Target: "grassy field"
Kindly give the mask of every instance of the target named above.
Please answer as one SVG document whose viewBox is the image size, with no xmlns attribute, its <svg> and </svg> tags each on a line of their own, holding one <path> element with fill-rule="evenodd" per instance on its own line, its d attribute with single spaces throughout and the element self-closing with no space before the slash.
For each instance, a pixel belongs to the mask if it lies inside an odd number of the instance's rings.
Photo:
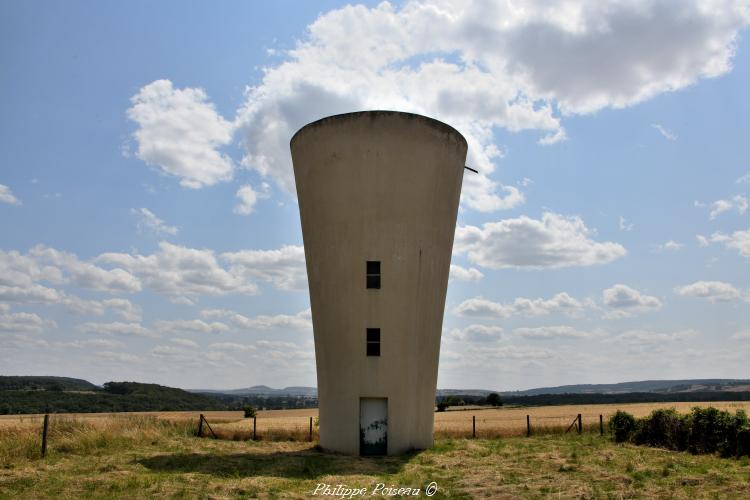
<svg viewBox="0 0 750 500">
<path fill-rule="evenodd" d="M 150 415 L 111 418 L 55 420 L 50 428 L 49 456 L 40 460 L 38 434 L 31 425 L 7 423 L 0 428 L 0 498 L 133 498 L 156 497 L 195 498 L 310 497 L 320 483 L 367 489 L 369 494 L 378 486 L 423 488 L 434 480 L 438 489 L 434 498 L 684 498 L 750 498 L 750 459 L 723 459 L 708 455 L 699 456 L 631 445 L 617 445 L 595 433 L 545 435 L 499 439 L 437 439 L 433 449 L 398 457 L 368 458 L 350 457 L 320 452 L 309 442 L 237 441 L 195 438 L 192 419 L 160 419 Z"/>
<path fill-rule="evenodd" d="M 559 432 L 567 428 L 579 412 L 585 427 L 598 429 L 600 413 L 606 419 L 620 408 L 640 418 L 658 408 L 675 408 L 680 412 L 687 413 L 694 405 L 708 406 L 708 403 L 689 403 L 652 403 L 597 405 L 572 405 L 491 409 L 479 407 L 455 408 L 450 411 L 435 414 L 435 437 L 469 437 L 472 432 L 472 417 L 476 418 L 477 437 L 505 437 L 520 436 L 526 434 L 526 415 L 530 415 L 532 430 L 537 433 Z M 258 436 L 273 439 L 295 438 L 305 439 L 309 431 L 309 418 L 318 416 L 317 409 L 301 409 L 297 410 L 281 410 L 259 411 L 256 424 Z M 247 439 L 252 436 L 252 419 L 243 419 L 243 412 L 217 411 L 204 413 L 215 431 L 229 438 Z M 127 416 L 153 416 L 162 420 L 193 422 L 197 429 L 198 412 L 143 412 L 131 413 L 66 414 L 65 418 L 81 419 L 94 425 Z M 41 427 L 42 415 L 0 415 L 0 427 L 22 425 Z M 712 402 L 710 406 L 731 411 L 743 408 L 750 414 L 750 402 Z"/>
</svg>

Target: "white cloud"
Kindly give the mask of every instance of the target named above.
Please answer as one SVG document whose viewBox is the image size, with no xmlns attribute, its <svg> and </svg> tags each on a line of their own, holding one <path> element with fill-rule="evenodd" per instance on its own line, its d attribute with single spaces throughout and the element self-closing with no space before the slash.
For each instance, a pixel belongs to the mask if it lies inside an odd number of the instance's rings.
<svg viewBox="0 0 750 500">
<path fill-rule="evenodd" d="M 494 302 L 478 296 L 464 301 L 453 310 L 458 315 L 471 316 L 507 318 L 514 315 L 535 316 L 545 315 L 553 313 L 562 313 L 573 316 L 594 305 L 589 301 L 580 301 L 563 292 L 555 295 L 549 299 L 536 298 L 532 299 L 520 297 L 515 299 L 512 303 L 505 304 Z"/>
<path fill-rule="evenodd" d="M 558 326 L 526 327 L 516 328 L 513 332 L 516 336 L 529 339 L 540 340 L 567 338 L 588 338 L 596 335 L 591 332 L 577 330 L 577 329 L 570 326 Z"/>
<path fill-rule="evenodd" d="M 94 339 L 78 340 L 63 344 L 64 347 L 85 348 L 89 348 L 94 347 L 111 349 L 115 348 L 124 347 L 125 344 L 119 341 L 113 339 L 95 338 Z"/>
<path fill-rule="evenodd" d="M 195 189 L 232 179 L 234 167 L 232 160 L 226 155 L 219 152 L 219 148 L 230 143 L 233 136 L 233 124 L 219 115 L 203 90 L 198 88 L 174 89 L 170 80 L 157 80 L 145 86 L 131 99 L 132 107 L 128 109 L 127 116 L 139 125 L 133 135 L 138 145 L 136 156 L 148 164 L 158 167 L 162 172 L 179 178 L 182 186 Z"/>
<path fill-rule="evenodd" d="M 203 250 L 184 247 L 161 241 L 157 253 L 149 255 L 118 253 L 106 253 L 97 257 L 96 261 L 122 267 L 142 279 L 147 286 L 156 291 L 175 298 L 185 297 L 189 299 L 198 295 L 250 294 L 257 292 L 257 286 L 232 270 L 226 270 L 218 262 L 212 250 Z"/>
<path fill-rule="evenodd" d="M 457 265 L 450 264 L 450 278 L 448 278 L 452 280 L 465 281 L 476 281 L 481 280 L 484 276 L 480 271 L 474 268 L 467 268 Z"/>
<path fill-rule="evenodd" d="M 746 340 L 750 340 L 750 330 L 745 330 L 734 333 L 730 338 L 734 340 L 740 340 L 744 341 Z"/>
<path fill-rule="evenodd" d="M 274 315 L 260 315 L 253 317 L 247 317 L 229 310 L 213 309 L 201 311 L 201 316 L 206 319 L 211 319 L 222 318 L 226 319 L 235 327 L 247 330 L 278 328 L 286 328 L 303 330 L 312 328 L 311 318 L 309 309 L 300 312 L 295 315 L 288 315 L 284 314 Z"/>
<path fill-rule="evenodd" d="M 542 145 L 565 139 L 561 116 L 629 106 L 662 93 L 685 88 L 702 78 L 718 77 L 730 70 L 738 32 L 750 19 L 745 3 L 728 0 L 709 6 L 697 1 L 681 2 L 679 17 L 668 3 L 624 1 L 532 3 L 413 0 L 397 8 L 385 2 L 375 7 L 347 6 L 323 14 L 308 27 L 307 34 L 278 64 L 266 68 L 260 85 L 246 89 L 246 102 L 236 118 L 246 153 L 242 164 L 274 180 L 289 192 L 294 192 L 288 140 L 299 127 L 322 116 L 362 109 L 391 109 L 428 114 L 456 126 L 469 141 L 468 164 L 480 170 L 481 174 L 466 176 L 463 202 L 471 208 L 488 211 L 520 204 L 524 195 L 494 180 L 496 147 L 493 143 L 493 129 L 540 131 Z"/>
<path fill-rule="evenodd" d="M 695 237 L 698 239 L 700 246 L 706 246 L 710 243 L 722 243 L 725 247 L 737 250 L 742 257 L 750 258 L 750 229 L 745 230 L 739 230 L 734 232 L 730 235 L 719 232 L 714 233 L 708 238 L 698 235 Z"/>
<path fill-rule="evenodd" d="M 105 269 L 79 259 L 76 255 L 40 245 L 36 245 L 29 252 L 29 256 L 33 258 L 40 263 L 50 264 L 64 271 L 65 275 L 70 277 L 78 286 L 94 290 L 112 293 L 125 292 L 137 292 L 141 290 L 141 282 L 134 276 L 121 268 Z"/>
<path fill-rule="evenodd" d="M 634 224 L 628 222 L 623 216 L 619 216 L 618 225 L 619 229 L 623 231 L 627 231 L 628 232 L 633 230 L 634 228 Z"/>
<path fill-rule="evenodd" d="M 723 213 L 734 209 L 739 215 L 743 215 L 748 210 L 748 200 L 743 196 L 737 195 L 729 199 L 722 199 L 715 201 L 711 204 L 710 219 L 713 220 Z"/>
<path fill-rule="evenodd" d="M 470 342 L 492 342 L 500 340 L 502 337 L 503 328 L 496 326 L 490 326 L 474 324 L 461 329 L 454 329 L 449 332 L 449 337 L 455 340 Z"/>
<path fill-rule="evenodd" d="M 36 314 L 23 312 L 11 313 L 4 313 L 0 312 L 0 331 L 17 333 L 28 332 L 41 332 L 53 328 L 57 326 L 54 321 L 44 319 Z"/>
<path fill-rule="evenodd" d="M 85 300 L 75 296 L 65 294 L 58 302 L 65 306 L 71 312 L 78 314 L 85 314 L 101 316 L 110 311 L 117 315 L 124 320 L 130 322 L 140 321 L 142 316 L 142 312 L 140 307 L 126 299 Z"/>
<path fill-rule="evenodd" d="M 183 347 L 194 348 L 198 348 L 199 346 L 197 343 L 189 339 L 179 338 L 174 338 L 170 339 L 170 341 L 175 344 L 179 345 Z"/>
<path fill-rule="evenodd" d="M 674 141 L 678 138 L 676 134 L 668 129 L 659 124 L 652 124 L 652 127 L 656 129 L 663 137 L 670 141 Z"/>
<path fill-rule="evenodd" d="M 305 265 L 304 250 L 302 246 L 287 245 L 275 250 L 245 250 L 237 252 L 228 252 L 221 255 L 222 259 L 230 264 L 230 272 L 248 279 L 257 279 L 271 283 L 276 287 L 283 290 L 307 290 L 307 278 Z"/>
<path fill-rule="evenodd" d="M 234 213 L 242 215 L 249 215 L 253 212 L 255 205 L 259 199 L 269 198 L 270 186 L 266 183 L 262 183 L 260 191 L 257 191 L 249 184 L 240 187 L 236 193 L 236 197 L 240 200 L 233 209 Z"/>
<path fill-rule="evenodd" d="M 741 291 L 729 283 L 717 281 L 698 281 L 691 284 L 675 288 L 674 291 L 677 295 L 689 297 L 696 297 L 706 299 L 712 302 L 722 302 L 734 300 L 741 297 Z"/>
<path fill-rule="evenodd" d="M 746 183 L 750 183 L 750 172 L 749 172 L 745 174 L 737 179 L 736 179 L 735 183 L 738 184 Z"/>
<path fill-rule="evenodd" d="M 666 333 L 642 329 L 634 329 L 615 336 L 610 339 L 613 342 L 624 344 L 633 347 L 642 347 L 651 346 L 683 341 L 696 336 L 695 330 L 684 330 Z"/>
<path fill-rule="evenodd" d="M 6 185 L 0 184 L 0 203 L 4 203 L 14 205 L 21 205 L 21 201 L 13 194 L 10 188 Z"/>
<path fill-rule="evenodd" d="M 129 323 L 117 322 L 105 323 L 87 322 L 77 326 L 77 329 L 82 332 L 91 334 L 112 335 L 134 336 L 143 337 L 154 337 L 153 333 L 138 323 Z"/>
<path fill-rule="evenodd" d="M 110 363 L 120 363 L 126 365 L 141 364 L 146 361 L 140 356 L 128 353 L 108 351 L 98 351 L 93 354 L 93 356 Z"/>
<path fill-rule="evenodd" d="M 602 301 L 604 305 L 614 310 L 607 314 L 607 317 L 614 318 L 626 317 L 637 313 L 653 311 L 660 309 L 662 305 L 661 301 L 656 297 L 645 295 L 634 289 L 624 284 L 617 284 L 602 291 Z"/>
<path fill-rule="evenodd" d="M 157 235 L 176 235 L 178 231 L 178 227 L 168 225 L 147 208 L 142 208 L 138 209 L 131 209 L 131 214 L 132 214 L 138 217 L 138 221 L 137 226 L 139 231 L 143 228 L 147 229 Z"/>
<path fill-rule="evenodd" d="M 185 332 L 214 334 L 226 332 L 230 330 L 229 326 L 220 322 L 207 322 L 197 319 L 191 320 L 161 320 L 156 322 L 155 326 L 158 331 L 162 333 L 185 333 Z"/>
<path fill-rule="evenodd" d="M 677 251 L 683 248 L 684 244 L 677 242 L 673 240 L 669 240 L 663 244 L 659 244 L 655 246 L 656 251 Z"/>
<path fill-rule="evenodd" d="M 214 343 L 209 345 L 209 348 L 216 350 L 224 350 L 236 352 L 241 352 L 254 351 L 258 349 L 253 345 L 241 344 L 229 342 L 225 342 L 223 343 Z"/>
<path fill-rule="evenodd" d="M 454 252 L 458 254 L 466 253 L 472 263 L 493 269 L 498 269 L 512 267 L 538 269 L 596 265 L 610 262 L 624 256 L 627 252 L 622 245 L 611 242 L 597 242 L 589 238 L 591 232 L 580 217 L 574 216 L 567 217 L 560 214 L 545 212 L 540 220 L 532 219 L 526 216 L 483 224 L 481 228 L 474 226 L 465 226 L 457 228 L 454 245 Z"/>
</svg>

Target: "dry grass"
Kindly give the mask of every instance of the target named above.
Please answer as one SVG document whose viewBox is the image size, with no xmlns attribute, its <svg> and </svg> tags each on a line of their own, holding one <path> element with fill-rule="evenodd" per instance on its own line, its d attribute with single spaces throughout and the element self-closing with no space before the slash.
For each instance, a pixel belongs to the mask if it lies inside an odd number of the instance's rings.
<svg viewBox="0 0 750 500">
<path fill-rule="evenodd" d="M 456 408 L 445 412 L 435 413 L 435 436 L 439 438 L 455 438 L 472 436 L 472 417 L 476 418 L 477 437 L 491 438 L 519 436 L 526 434 L 526 415 L 530 415 L 533 434 L 543 434 L 564 432 L 580 412 L 585 429 L 598 429 L 599 415 L 603 415 L 605 423 L 610 416 L 620 408 L 638 417 L 646 416 L 657 408 L 674 408 L 679 412 L 688 413 L 693 406 L 710 406 L 731 411 L 743 408 L 750 414 L 750 402 L 743 402 L 601 404 L 597 405 L 572 405 L 529 407 L 505 407 L 494 409 L 479 407 Z M 198 417 L 200 413 L 205 415 L 216 434 L 225 439 L 242 440 L 252 439 L 253 419 L 244 419 L 242 411 L 216 411 L 212 412 L 150 412 L 125 413 L 65 414 L 66 418 L 78 420 L 94 426 L 107 425 L 112 420 L 140 417 L 154 418 L 161 421 L 181 422 L 197 430 Z M 258 439 L 274 441 L 291 439 L 305 441 L 309 439 L 309 418 L 317 419 L 318 409 L 273 410 L 258 411 L 256 429 Z M 28 426 L 38 430 L 42 424 L 42 415 L 0 415 L 0 430 L 5 426 Z M 317 439 L 317 425 L 313 427 L 314 439 Z"/>
</svg>

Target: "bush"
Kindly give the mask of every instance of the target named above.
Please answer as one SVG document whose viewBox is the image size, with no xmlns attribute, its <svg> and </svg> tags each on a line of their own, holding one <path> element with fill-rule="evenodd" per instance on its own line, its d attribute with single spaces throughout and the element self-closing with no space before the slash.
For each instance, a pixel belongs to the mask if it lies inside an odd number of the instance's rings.
<svg viewBox="0 0 750 500">
<path fill-rule="evenodd" d="M 441 402 L 437 403 L 437 411 L 439 412 L 443 412 L 447 409 L 449 405 L 448 403 L 443 401 L 444 402 Z"/>
<path fill-rule="evenodd" d="M 244 412 L 244 417 L 247 418 L 254 418 L 257 416 L 257 412 L 255 407 L 251 406 L 246 406 L 243 408 Z"/>
<path fill-rule="evenodd" d="M 680 451 L 686 449 L 690 432 L 690 417 L 678 414 L 675 409 L 658 409 L 653 411 L 650 416 L 639 420 L 637 423 L 637 428 L 632 440 L 637 444 L 646 445 Z"/>
<path fill-rule="evenodd" d="M 609 418 L 608 425 L 610 430 L 613 434 L 616 442 L 623 442 L 628 441 L 637 428 L 636 421 L 634 416 L 626 412 L 619 410 Z"/>
</svg>

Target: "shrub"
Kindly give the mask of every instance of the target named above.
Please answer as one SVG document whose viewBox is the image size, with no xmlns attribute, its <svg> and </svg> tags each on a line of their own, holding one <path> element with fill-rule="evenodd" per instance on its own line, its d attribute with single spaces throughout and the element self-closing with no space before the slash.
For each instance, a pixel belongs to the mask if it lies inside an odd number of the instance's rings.
<svg viewBox="0 0 750 500">
<path fill-rule="evenodd" d="M 619 410 L 610 417 L 608 424 L 610 430 L 613 434 L 616 442 L 623 442 L 628 441 L 636 429 L 636 420 L 634 416 L 624 411 Z"/>
<path fill-rule="evenodd" d="M 640 419 L 637 423 L 637 428 L 632 440 L 637 444 L 646 445 L 680 451 L 686 449 L 690 431 L 690 417 L 678 414 L 674 408 L 670 409 L 658 409 L 653 411 L 650 416 Z"/>
<path fill-rule="evenodd" d="M 443 412 L 447 409 L 449 405 L 448 403 L 443 401 L 444 402 L 441 402 L 437 403 L 437 411 L 439 412 Z"/>
</svg>

